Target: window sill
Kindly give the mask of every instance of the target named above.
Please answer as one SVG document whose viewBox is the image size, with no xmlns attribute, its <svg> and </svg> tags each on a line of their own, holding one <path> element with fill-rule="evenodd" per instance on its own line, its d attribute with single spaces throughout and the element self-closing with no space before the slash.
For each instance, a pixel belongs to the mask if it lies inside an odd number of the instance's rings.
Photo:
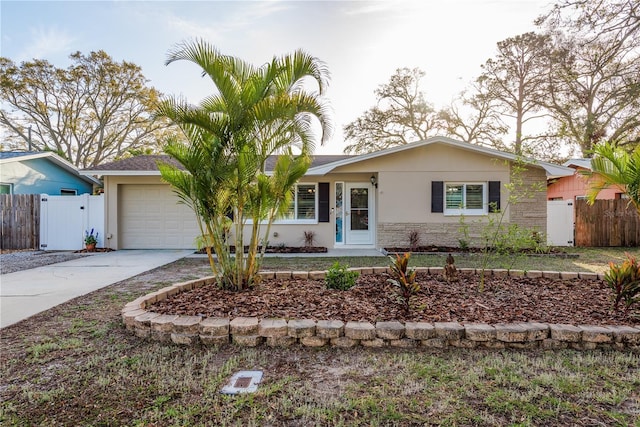
<svg viewBox="0 0 640 427">
<path fill-rule="evenodd" d="M 300 224 L 313 225 L 318 224 L 318 221 L 314 219 L 315 220 L 277 220 L 273 222 L 273 225 L 291 225 Z"/>
</svg>

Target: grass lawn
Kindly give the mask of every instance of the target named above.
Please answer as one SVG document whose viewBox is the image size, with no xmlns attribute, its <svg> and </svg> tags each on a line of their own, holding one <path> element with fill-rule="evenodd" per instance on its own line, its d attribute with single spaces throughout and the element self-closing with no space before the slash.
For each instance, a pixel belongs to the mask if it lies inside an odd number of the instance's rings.
<svg viewBox="0 0 640 427">
<path fill-rule="evenodd" d="M 82 426 L 328 426 L 425 425 L 484 426 L 571 425 L 640 426 L 640 353 L 629 351 L 519 351 L 471 350 L 311 349 L 299 346 L 284 349 L 264 347 L 249 349 L 229 346 L 218 349 L 200 347 L 188 348 L 140 340 L 122 328 L 119 311 L 127 301 L 172 283 L 209 274 L 206 259 L 184 259 L 71 301 L 0 331 L 0 425 Z M 604 271 L 609 260 L 620 262 L 626 250 L 571 250 L 580 254 L 579 258 L 518 257 L 516 267 L 529 270 Z M 219 390 L 236 370 L 264 370 L 264 378 L 256 394 L 233 396 L 220 395 Z M 268 258 L 265 268 L 319 269 L 327 267 L 336 260 L 325 258 Z M 443 265 L 444 257 L 428 255 L 412 257 L 413 265 Z M 386 265 L 387 258 L 343 259 L 352 266 Z M 479 260 L 473 256 L 460 256 L 455 262 L 459 267 L 474 266 Z M 488 267 L 504 268 L 513 259 L 496 257 Z"/>
<path fill-rule="evenodd" d="M 490 254 L 486 255 L 475 253 L 455 255 L 455 265 L 459 268 L 480 268 L 484 265 L 488 268 L 495 268 L 529 270 L 585 272 L 604 272 L 607 268 L 610 261 L 620 263 L 625 257 L 625 251 L 640 256 L 639 248 L 565 248 L 566 256 L 528 255 L 502 255 Z M 386 257 L 350 257 L 332 258 L 328 257 L 304 258 L 278 256 L 265 258 L 263 268 L 268 269 L 301 270 L 323 270 L 328 268 L 336 261 L 347 264 L 352 267 L 375 266 L 387 266 L 390 260 Z M 434 253 L 430 254 L 413 254 L 409 265 L 428 267 L 432 266 L 441 267 L 445 265 L 446 253 Z"/>
</svg>

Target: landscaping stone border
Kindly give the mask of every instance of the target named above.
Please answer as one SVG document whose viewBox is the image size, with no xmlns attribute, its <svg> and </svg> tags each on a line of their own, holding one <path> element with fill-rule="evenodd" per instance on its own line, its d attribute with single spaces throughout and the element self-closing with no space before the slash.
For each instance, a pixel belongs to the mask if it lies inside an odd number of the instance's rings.
<svg viewBox="0 0 640 427">
<path fill-rule="evenodd" d="M 218 346 L 231 344 L 254 347 L 264 343 L 268 346 L 286 347 L 297 344 L 309 347 L 331 346 L 348 348 L 358 346 L 381 348 L 386 347 L 413 348 L 417 347 L 432 348 L 479 348 L 502 349 L 506 348 L 527 349 L 541 348 L 554 350 L 568 348 L 586 350 L 600 348 L 621 350 L 626 348 L 640 350 L 640 327 L 528 323 L 507 323 L 489 324 L 446 322 L 409 322 L 389 321 L 372 323 L 368 322 L 344 322 L 336 320 L 278 319 L 248 317 L 226 318 L 203 318 L 198 316 L 165 315 L 146 310 L 150 305 L 181 292 L 215 283 L 215 277 L 208 277 L 172 285 L 141 297 L 125 305 L 121 312 L 126 329 L 132 331 L 139 337 L 157 341 L 185 345 L 203 344 L 209 346 Z M 591 280 L 603 279 L 603 274 L 589 273 L 507 270 L 486 270 L 485 274 L 503 277 L 507 276 L 545 277 L 566 279 L 579 278 Z M 284 278 L 307 279 L 324 279 L 326 271 L 279 271 L 259 273 L 265 279 Z M 387 273 L 388 267 L 350 268 L 363 274 Z M 442 267 L 417 267 L 416 271 L 435 275 L 442 274 Z M 460 268 L 459 272 L 478 273 L 477 269 Z"/>
</svg>

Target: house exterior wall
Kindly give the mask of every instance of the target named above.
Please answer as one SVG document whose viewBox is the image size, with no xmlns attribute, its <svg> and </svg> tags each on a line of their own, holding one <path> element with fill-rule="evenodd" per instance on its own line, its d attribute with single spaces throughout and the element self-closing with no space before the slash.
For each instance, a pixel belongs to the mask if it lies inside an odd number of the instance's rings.
<svg viewBox="0 0 640 427">
<path fill-rule="evenodd" d="M 61 195 L 61 189 L 75 190 L 78 195 L 93 192 L 93 186 L 79 177 L 61 168 L 45 158 L 38 158 L 26 160 L 7 162 L 3 163 L 0 168 L 0 183 L 12 185 L 13 194 L 38 194 Z"/>
<path fill-rule="evenodd" d="M 314 246 L 333 248 L 335 245 L 335 209 L 336 203 L 335 184 L 338 182 L 358 182 L 365 183 L 370 186 L 375 190 L 370 183 L 371 172 L 364 173 L 360 172 L 348 173 L 333 173 L 323 176 L 305 176 L 299 182 L 299 184 L 306 184 L 329 183 L 329 201 L 330 211 L 329 222 L 317 222 L 310 224 L 302 224 L 289 221 L 280 221 L 276 220 L 272 225 L 267 238 L 269 245 L 274 246 L 283 245 L 289 247 L 304 246 L 305 242 L 304 237 L 304 231 L 312 231 L 315 233 Z M 249 241 L 252 226 L 248 225 L 244 230 L 245 244 Z M 265 231 L 264 225 L 262 231 Z M 373 204 L 375 209 L 376 203 Z M 374 218 L 376 214 L 374 210 Z"/>
<path fill-rule="evenodd" d="M 517 203 L 511 205 L 508 185 L 513 168 L 509 162 L 480 153 L 444 144 L 430 144 L 338 167 L 324 176 L 305 176 L 299 183 L 329 183 L 329 222 L 300 223 L 277 221 L 272 225 L 267 238 L 269 245 L 304 246 L 304 231 L 311 231 L 315 233 L 314 245 L 335 248 L 342 246 L 335 243 L 336 223 L 335 213 L 336 203 L 335 184 L 339 182 L 346 183 L 360 183 L 369 186 L 374 195 L 371 215 L 374 226 L 374 240 L 370 246 L 377 247 L 409 246 L 409 232 L 418 231 L 421 245 L 458 246 L 463 238 L 472 246 L 481 246 L 482 231 L 490 220 L 490 215 L 451 215 L 431 212 L 431 181 L 458 182 L 466 183 L 500 181 L 500 203 L 504 213 L 501 217 L 504 224 L 514 223 L 546 234 L 546 173 L 541 167 L 530 167 L 520 174 L 520 179 L 527 184 L 538 184 L 538 190 L 529 198 L 523 198 Z M 160 176 L 106 176 L 105 181 L 105 213 L 106 233 L 112 236 L 111 247 L 118 248 L 118 186 L 125 184 L 162 184 Z M 249 224 L 244 231 L 246 245 L 249 240 L 251 229 Z M 372 174 L 377 180 L 377 189 L 369 182 Z M 467 230 L 466 237 L 461 230 L 463 224 Z"/>
<path fill-rule="evenodd" d="M 409 247 L 409 234 L 414 231 L 418 232 L 420 245 L 458 246 L 462 237 L 460 216 L 431 212 L 431 181 L 460 182 L 478 182 L 501 181 L 501 207 L 505 208 L 506 222 L 510 221 L 508 202 L 509 194 L 504 185 L 509 182 L 510 165 L 504 161 L 492 158 L 482 154 L 441 144 L 432 145 L 404 151 L 339 169 L 344 171 L 361 170 L 376 171 L 378 183 L 377 196 L 377 247 Z M 466 215 L 464 219 L 470 238 L 476 245 L 482 229 L 489 220 L 487 215 L 474 216 Z M 540 169 L 543 177 L 545 172 Z"/>
<path fill-rule="evenodd" d="M 589 178 L 580 174 L 579 170 L 585 170 L 581 168 L 577 168 L 576 172 L 573 176 L 562 177 L 555 180 L 547 187 L 547 200 L 576 200 L 576 197 L 581 197 L 586 196 L 589 186 Z M 613 187 L 601 191 L 598 195 L 596 199 L 613 199 L 620 198 L 621 190 Z"/>
<path fill-rule="evenodd" d="M 461 239 L 471 247 L 480 247 L 484 245 L 482 235 L 491 217 L 495 223 L 500 222 L 505 225 L 514 223 L 521 227 L 537 232 L 542 236 L 546 234 L 546 191 L 545 187 L 546 175 L 543 169 L 537 168 L 527 168 L 522 171 L 514 172 L 510 164 L 505 166 L 502 162 L 500 164 L 508 168 L 509 172 L 502 171 L 494 175 L 495 171 L 486 173 L 492 177 L 485 180 L 501 180 L 501 212 L 482 216 L 458 215 L 450 216 L 440 213 L 434 213 L 422 214 L 424 219 L 417 221 L 380 221 L 377 226 L 378 247 L 409 247 L 409 236 L 411 232 L 418 232 L 419 245 L 447 246 L 459 247 Z M 509 173 L 518 174 L 523 185 L 519 186 L 514 185 L 514 193 L 512 198 L 504 185 L 509 183 Z M 471 180 L 483 181 L 476 173 L 471 174 L 462 173 Z M 444 181 L 457 179 L 450 177 L 449 173 L 438 174 Z M 426 213 L 430 207 L 430 196 L 427 200 L 429 204 L 425 209 Z M 430 186 L 422 192 L 430 193 Z"/>
</svg>

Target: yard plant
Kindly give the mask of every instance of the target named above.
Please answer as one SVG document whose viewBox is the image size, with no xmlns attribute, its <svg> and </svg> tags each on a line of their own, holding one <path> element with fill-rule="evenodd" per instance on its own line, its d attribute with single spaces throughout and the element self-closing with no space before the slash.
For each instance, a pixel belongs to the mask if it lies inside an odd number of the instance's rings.
<svg viewBox="0 0 640 427">
<path fill-rule="evenodd" d="M 173 139 L 166 144 L 165 150 L 180 166 L 168 163 L 160 164 L 161 177 L 171 184 L 181 200 L 192 208 L 198 217 L 202 236 L 201 243 L 206 248 L 212 270 L 224 288 L 236 290 L 245 289 L 255 283 L 266 246 L 258 244 L 267 239 L 272 222 L 289 208 L 296 182 L 304 175 L 310 165 L 310 156 L 316 140 L 313 123 L 319 123 L 323 138 L 328 138 L 331 128 L 323 95 L 327 85 L 328 72 L 323 62 L 303 51 L 275 58 L 259 68 L 236 57 L 224 55 L 205 41 L 198 40 L 181 44 L 169 53 L 167 64 L 183 60 L 190 61 L 201 67 L 203 75 L 210 79 L 216 91 L 195 107 L 176 97 L 165 100 L 159 108 L 159 114 L 168 118 L 182 129 L 185 139 Z M 278 155 L 273 171 L 267 174 L 267 158 Z M 243 251 L 246 229 L 249 243 L 246 257 Z M 231 253 L 230 239 L 235 242 L 235 258 Z M 317 91 L 308 90 L 310 81 L 316 83 Z"/>
<path fill-rule="evenodd" d="M 300 346 L 244 348 L 229 345 L 225 348 L 176 346 L 137 338 L 120 323 L 119 312 L 127 302 L 175 283 L 193 279 L 209 274 L 209 264 L 201 259 L 184 259 L 78 298 L 0 331 L 0 424 L 8 426 L 39 425 L 75 425 L 180 426 L 230 425 L 405 426 L 418 425 L 467 426 L 539 426 L 572 425 L 635 426 L 640 424 L 640 354 L 630 351 L 433 350 L 392 348 L 380 349 L 311 349 Z M 547 271 L 604 271 L 608 260 L 624 261 L 624 249 L 571 249 L 579 258 L 541 257 L 526 258 L 531 268 Z M 224 396 L 219 391 L 236 371 L 260 369 L 265 374 L 256 394 Z M 328 269 L 336 258 L 273 258 L 265 258 L 265 268 L 303 270 Z M 412 255 L 412 266 L 443 266 L 443 256 Z M 386 257 L 342 259 L 353 266 L 388 266 Z M 462 268 L 479 265 L 479 260 L 471 255 L 456 259 Z M 491 259 L 490 268 L 498 268 L 508 257 Z"/>
<path fill-rule="evenodd" d="M 410 298 L 420 290 L 420 286 L 416 281 L 416 269 L 407 267 L 411 254 L 409 253 L 404 253 L 403 255 L 397 254 L 393 257 L 388 257 L 391 259 L 390 270 L 391 269 L 389 282 L 394 285 L 397 294 L 403 307 L 407 313 L 410 309 Z"/>
<path fill-rule="evenodd" d="M 611 143 L 603 143 L 596 146 L 593 152 L 594 156 L 591 160 L 591 170 L 581 172 L 586 176 L 592 178 L 591 187 L 588 193 L 588 202 L 593 204 L 601 190 L 611 187 L 616 187 L 625 193 L 629 198 L 629 202 L 633 204 L 640 215 L 640 148 L 636 147 L 634 151 L 629 152 L 622 148 L 618 147 Z"/>
<path fill-rule="evenodd" d="M 360 272 L 349 270 L 348 264 L 342 264 L 337 261 L 327 270 L 325 277 L 327 288 L 341 290 L 347 290 L 355 286 L 359 273 Z"/>
<path fill-rule="evenodd" d="M 618 309 L 620 302 L 624 301 L 625 308 L 628 310 L 631 305 L 640 301 L 640 265 L 635 257 L 627 253 L 626 258 L 621 264 L 616 264 L 610 261 L 609 269 L 605 274 L 605 281 L 611 289 L 613 293 L 613 305 L 614 311 Z"/>
</svg>

